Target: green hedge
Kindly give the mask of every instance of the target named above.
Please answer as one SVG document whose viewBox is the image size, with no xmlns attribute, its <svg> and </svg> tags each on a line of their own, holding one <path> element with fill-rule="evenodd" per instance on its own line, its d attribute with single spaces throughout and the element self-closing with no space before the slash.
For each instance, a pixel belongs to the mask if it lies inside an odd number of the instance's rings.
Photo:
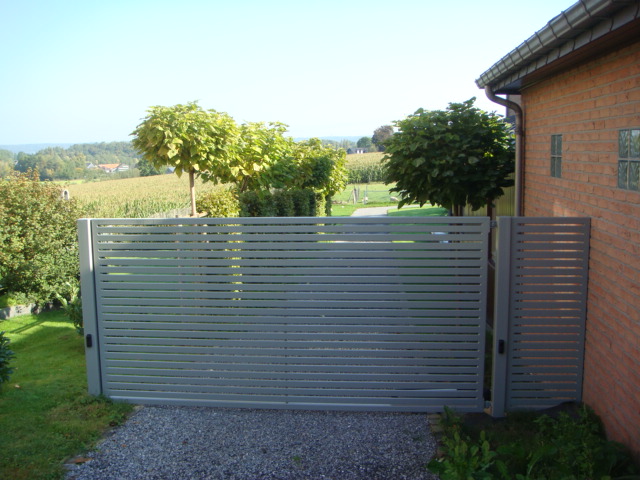
<svg viewBox="0 0 640 480">
<path fill-rule="evenodd" d="M 240 208 L 240 216 L 245 217 L 286 217 L 290 216 L 305 217 L 314 217 L 327 216 L 327 199 L 316 193 L 310 189 L 292 189 L 290 190 L 280 190 L 273 193 L 266 191 L 242 193 L 239 198 Z"/>
</svg>

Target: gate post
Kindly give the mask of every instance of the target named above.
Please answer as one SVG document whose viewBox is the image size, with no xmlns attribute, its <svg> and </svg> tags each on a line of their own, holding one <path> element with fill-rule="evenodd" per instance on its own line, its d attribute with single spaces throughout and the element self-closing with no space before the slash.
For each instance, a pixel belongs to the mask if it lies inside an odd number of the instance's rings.
<svg viewBox="0 0 640 480">
<path fill-rule="evenodd" d="M 492 416 L 501 418 L 505 415 L 507 371 L 507 356 L 509 334 L 510 314 L 509 310 L 511 290 L 510 281 L 511 259 L 511 217 L 498 217 L 498 238 L 496 266 L 493 345 L 492 394 Z"/>
<path fill-rule="evenodd" d="M 79 252 L 82 309 L 85 346 L 85 354 L 89 395 L 99 395 L 103 393 L 100 360 L 98 328 L 97 320 L 95 278 L 91 224 L 91 219 L 78 219 L 78 226 Z"/>
</svg>

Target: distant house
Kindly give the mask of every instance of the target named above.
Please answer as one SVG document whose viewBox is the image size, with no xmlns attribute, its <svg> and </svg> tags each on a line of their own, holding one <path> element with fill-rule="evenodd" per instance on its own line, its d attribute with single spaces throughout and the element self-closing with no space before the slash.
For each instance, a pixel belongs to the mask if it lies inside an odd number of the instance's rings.
<svg viewBox="0 0 640 480">
<path fill-rule="evenodd" d="M 120 172 L 129 171 L 130 167 L 129 165 L 125 164 L 120 164 L 116 167 L 115 172 Z"/>
<path fill-rule="evenodd" d="M 86 162 L 85 164 L 85 168 L 89 170 L 97 168 L 94 164 L 90 162 Z"/>
<path fill-rule="evenodd" d="M 518 147 L 515 204 L 515 214 L 531 216 L 585 216 L 591 218 L 591 237 L 583 393 L 583 400 L 600 415 L 610 437 L 628 445 L 640 459 L 640 1 L 602 0 L 581 0 L 553 19 L 543 28 L 484 72 L 476 82 L 496 102 L 509 107 L 517 116 Z M 496 98 L 496 94 L 507 95 L 507 100 Z"/>
<path fill-rule="evenodd" d="M 347 150 L 347 154 L 362 154 L 367 153 L 368 149 L 360 147 L 352 147 Z"/>
<path fill-rule="evenodd" d="M 126 171 L 127 170 L 129 169 L 128 165 L 118 164 L 99 164 L 98 167 L 107 173 L 113 173 L 119 171 L 124 171 L 122 170 L 118 170 L 124 167 L 126 167 Z"/>
</svg>

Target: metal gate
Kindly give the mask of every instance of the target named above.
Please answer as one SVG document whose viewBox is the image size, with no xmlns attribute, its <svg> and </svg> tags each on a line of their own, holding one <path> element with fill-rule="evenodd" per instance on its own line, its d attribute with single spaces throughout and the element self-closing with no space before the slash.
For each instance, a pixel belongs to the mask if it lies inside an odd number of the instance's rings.
<svg viewBox="0 0 640 480">
<path fill-rule="evenodd" d="M 495 319 L 492 412 L 494 416 L 502 416 L 506 411 L 552 407 L 566 401 L 581 401 L 582 388 L 588 276 L 590 220 L 586 218 L 569 218 L 501 217 L 499 223 L 496 311 Z"/>
<path fill-rule="evenodd" d="M 331 218 L 114 219 L 80 219 L 81 275 L 90 392 L 132 402 L 242 407 L 411 411 L 437 411 L 448 405 L 464 412 L 483 409 L 483 376 L 489 219 L 485 218 L 335 217 Z"/>
</svg>

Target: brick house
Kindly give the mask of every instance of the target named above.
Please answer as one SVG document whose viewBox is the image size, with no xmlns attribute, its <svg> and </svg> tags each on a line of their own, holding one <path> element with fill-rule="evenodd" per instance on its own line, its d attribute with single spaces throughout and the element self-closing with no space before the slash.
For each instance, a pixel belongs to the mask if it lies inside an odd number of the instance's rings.
<svg viewBox="0 0 640 480">
<path fill-rule="evenodd" d="M 625 443 L 640 457 L 640 0 L 581 0 L 551 20 L 548 24 L 482 74 L 476 82 L 489 98 L 513 110 L 518 122 L 516 201 L 516 214 L 531 216 L 587 216 L 592 220 L 583 398 L 602 418 L 610 438 Z M 495 96 L 506 95 L 506 100 Z"/>
</svg>

